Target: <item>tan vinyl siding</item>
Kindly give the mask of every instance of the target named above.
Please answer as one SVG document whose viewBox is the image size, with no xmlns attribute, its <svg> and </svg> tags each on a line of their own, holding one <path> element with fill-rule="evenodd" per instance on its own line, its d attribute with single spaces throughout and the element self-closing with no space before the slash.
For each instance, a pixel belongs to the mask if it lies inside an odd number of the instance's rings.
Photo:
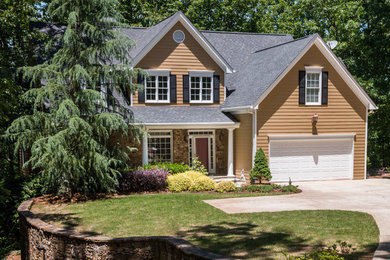
<svg viewBox="0 0 390 260">
<path fill-rule="evenodd" d="M 257 147 L 261 146 L 268 157 L 269 149 L 268 135 L 273 134 L 312 134 L 313 132 L 311 121 L 312 116 L 317 113 L 319 117 L 317 125 L 317 134 L 347 133 L 355 133 L 356 135 L 354 146 L 354 179 L 364 179 L 365 153 L 365 140 L 366 108 L 332 67 L 316 46 L 313 46 L 302 58 L 297 64 L 274 89 L 260 105 L 258 113 L 258 132 Z M 314 106 L 299 105 L 298 99 L 299 97 L 298 78 L 299 70 L 304 70 L 306 66 L 315 66 L 315 65 L 324 67 L 321 71 L 328 71 L 329 75 L 328 88 L 328 105 Z"/>
<path fill-rule="evenodd" d="M 234 140 L 233 144 L 234 154 L 234 162 L 235 175 L 240 178 L 241 170 L 244 169 L 244 173 L 247 180 L 249 180 L 249 172 L 252 167 L 252 114 L 238 114 L 234 115 L 240 122 L 240 127 L 234 130 Z"/>
<path fill-rule="evenodd" d="M 220 103 L 223 103 L 224 99 L 224 76 L 223 71 L 184 27 L 179 21 L 153 48 L 137 65 L 136 67 L 147 69 L 167 69 L 171 70 L 171 74 L 176 75 L 177 81 L 177 103 L 169 104 L 163 104 L 159 103 L 158 105 L 167 105 L 188 106 L 190 103 L 183 103 L 183 75 L 188 75 L 188 71 L 195 70 L 207 70 L 214 71 L 214 75 L 220 75 Z M 173 40 L 172 35 L 175 30 L 182 30 L 185 34 L 185 39 L 183 43 L 178 44 Z M 143 106 L 146 104 L 138 104 L 138 92 L 133 97 L 133 102 L 134 106 Z M 220 104 L 199 104 L 202 105 L 209 105 L 214 106 Z"/>
</svg>

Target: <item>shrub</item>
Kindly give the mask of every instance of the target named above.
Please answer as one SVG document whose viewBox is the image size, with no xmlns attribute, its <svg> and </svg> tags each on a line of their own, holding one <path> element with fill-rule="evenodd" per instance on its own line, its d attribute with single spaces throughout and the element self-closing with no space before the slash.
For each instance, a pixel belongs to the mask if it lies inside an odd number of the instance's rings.
<svg viewBox="0 0 390 260">
<path fill-rule="evenodd" d="M 236 185 L 231 181 L 222 181 L 218 183 L 217 183 L 215 188 L 217 192 L 229 192 L 236 191 L 237 189 Z"/>
<path fill-rule="evenodd" d="M 181 163 L 182 164 L 174 163 L 169 163 L 165 162 L 167 163 L 162 163 L 150 164 L 142 166 L 141 166 L 137 169 L 144 169 L 148 170 L 155 169 L 163 169 L 167 171 L 171 174 L 175 174 L 184 172 L 190 170 L 190 168 L 187 164 Z"/>
<path fill-rule="evenodd" d="M 281 186 L 281 188 L 280 188 L 282 192 L 291 192 L 296 193 L 298 190 L 298 186 L 291 185 L 287 185 L 285 186 Z"/>
<path fill-rule="evenodd" d="M 255 157 L 254 166 L 251 170 L 250 173 L 250 179 L 252 183 L 256 177 L 259 181 L 260 184 L 263 179 L 264 179 L 268 181 L 272 178 L 270 170 L 268 166 L 267 158 L 266 157 L 263 150 L 260 148 L 256 153 Z"/>
<path fill-rule="evenodd" d="M 286 254 L 285 255 L 287 260 L 343 260 L 346 256 L 349 260 L 356 249 L 351 247 L 353 246 L 344 241 L 337 241 L 337 244 L 333 244 L 333 245 L 327 248 L 323 248 L 315 250 L 310 253 L 300 257 L 296 257 Z"/>
<path fill-rule="evenodd" d="M 161 169 L 152 169 L 150 170 L 138 170 L 126 172 L 123 172 L 121 177 L 119 179 L 119 191 L 124 193 L 131 192 L 157 191 L 164 190 L 167 186 L 167 181 L 168 171 Z"/>
<path fill-rule="evenodd" d="M 208 177 L 204 175 L 197 178 L 193 179 L 191 185 L 189 189 L 191 191 L 197 192 L 202 191 L 207 191 L 214 190 L 216 185 L 215 181 Z"/>
<path fill-rule="evenodd" d="M 184 191 L 204 191 L 213 190 L 215 187 L 215 182 L 210 178 L 204 175 L 203 173 L 194 171 L 185 171 L 187 172 L 176 174 L 177 175 L 172 175 L 168 177 L 168 189 L 175 192 Z"/>
<path fill-rule="evenodd" d="M 208 172 L 204 165 L 198 160 L 198 157 L 194 157 L 196 158 L 193 158 L 192 162 L 192 166 L 190 168 L 191 171 L 194 171 L 202 173 L 205 175 L 208 175 Z"/>
<path fill-rule="evenodd" d="M 190 178 L 186 175 L 182 173 L 180 173 L 180 174 L 168 176 L 167 182 L 168 184 L 168 190 L 169 190 L 173 192 L 178 192 L 185 191 L 189 190 L 190 187 L 192 182 Z"/>
</svg>

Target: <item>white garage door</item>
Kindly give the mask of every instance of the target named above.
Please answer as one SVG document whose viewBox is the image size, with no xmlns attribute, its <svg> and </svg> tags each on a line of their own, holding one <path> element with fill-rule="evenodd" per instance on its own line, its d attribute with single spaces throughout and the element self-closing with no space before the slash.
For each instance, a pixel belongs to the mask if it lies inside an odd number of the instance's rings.
<svg viewBox="0 0 390 260">
<path fill-rule="evenodd" d="M 269 163 L 273 182 L 284 182 L 289 180 L 290 177 L 292 181 L 319 180 L 346 179 L 352 179 L 353 173 L 353 135 L 333 137 L 327 136 L 312 136 L 295 138 L 289 137 L 278 138 L 270 136 L 270 158 Z"/>
</svg>

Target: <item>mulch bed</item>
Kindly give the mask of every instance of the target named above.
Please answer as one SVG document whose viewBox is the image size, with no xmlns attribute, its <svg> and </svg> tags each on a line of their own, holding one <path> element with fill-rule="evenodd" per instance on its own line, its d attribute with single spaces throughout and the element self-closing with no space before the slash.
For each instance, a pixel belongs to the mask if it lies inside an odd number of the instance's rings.
<svg viewBox="0 0 390 260">
<path fill-rule="evenodd" d="M 390 173 L 387 173 L 385 174 L 373 176 L 370 176 L 367 178 L 372 179 L 390 179 Z"/>
</svg>

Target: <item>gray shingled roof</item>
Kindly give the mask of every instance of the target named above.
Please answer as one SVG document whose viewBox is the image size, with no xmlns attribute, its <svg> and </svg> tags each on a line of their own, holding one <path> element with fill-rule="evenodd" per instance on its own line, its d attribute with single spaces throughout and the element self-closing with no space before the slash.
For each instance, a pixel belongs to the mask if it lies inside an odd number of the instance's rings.
<svg viewBox="0 0 390 260">
<path fill-rule="evenodd" d="M 135 28 L 123 29 L 122 32 L 127 35 L 136 42 L 136 46 L 130 50 L 130 56 L 133 58 L 137 56 L 142 50 L 153 38 L 157 36 L 157 34 L 178 14 L 176 13 L 157 24 L 148 28 Z"/>
<path fill-rule="evenodd" d="M 206 38 L 214 47 L 226 60 L 235 70 L 238 70 L 241 66 L 247 59 L 251 53 L 263 49 L 293 40 L 292 36 L 287 34 L 265 34 L 257 33 L 235 32 L 207 31 L 200 31 Z"/>
<path fill-rule="evenodd" d="M 316 35 L 311 35 L 306 37 L 298 39 L 272 47 L 253 53 L 245 64 L 241 69 L 234 77 L 232 84 L 234 84 L 236 89 L 224 102 L 221 107 L 224 109 L 235 107 L 245 107 L 253 105 L 256 101 L 267 89 L 301 52 L 305 47 Z"/>
<path fill-rule="evenodd" d="M 221 111 L 220 107 L 211 107 L 189 106 L 183 107 L 161 106 L 150 106 L 146 107 L 131 107 L 130 109 L 133 111 L 135 120 L 141 121 L 144 125 L 152 125 L 157 124 L 161 125 L 168 124 L 205 124 L 209 123 L 214 124 L 234 124 L 238 122 L 234 117 L 227 113 Z"/>
</svg>

